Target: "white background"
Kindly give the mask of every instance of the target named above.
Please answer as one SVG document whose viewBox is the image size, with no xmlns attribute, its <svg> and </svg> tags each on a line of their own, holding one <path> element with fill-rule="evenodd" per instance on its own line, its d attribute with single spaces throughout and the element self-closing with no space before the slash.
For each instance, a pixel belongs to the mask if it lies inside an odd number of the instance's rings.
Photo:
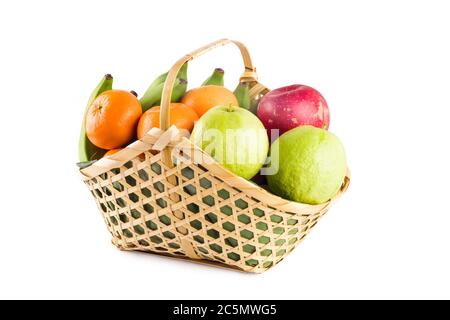
<svg viewBox="0 0 450 320">
<path fill-rule="evenodd" d="M 105 298 L 191 299 L 407 298 L 450 298 L 450 208 L 449 167 L 450 75 L 449 8 L 446 1 L 169 1 L 2 1 L 0 5 L 0 107 L 1 167 L 0 199 L 0 298 Z M 115 87 L 142 93 L 155 76 L 167 70 L 181 55 L 223 36 L 240 40 L 249 46 L 262 83 L 273 88 L 295 83 L 308 84 L 318 89 L 327 99 L 331 112 L 331 129 L 345 144 L 353 181 L 347 193 L 329 212 L 300 246 L 279 265 L 262 275 L 248 275 L 145 254 L 121 252 L 110 244 L 110 237 L 92 198 L 80 178 L 76 169 L 79 126 L 88 96 L 102 75 L 108 72 L 115 76 Z M 225 47 L 190 64 L 190 85 L 196 86 L 216 67 L 226 68 L 226 85 L 233 89 L 242 67 L 236 48 Z"/>
</svg>

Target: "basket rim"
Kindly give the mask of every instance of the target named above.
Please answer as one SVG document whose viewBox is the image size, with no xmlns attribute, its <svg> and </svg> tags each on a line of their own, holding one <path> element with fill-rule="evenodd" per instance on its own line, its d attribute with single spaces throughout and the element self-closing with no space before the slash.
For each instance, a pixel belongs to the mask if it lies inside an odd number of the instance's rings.
<svg viewBox="0 0 450 320">
<path fill-rule="evenodd" d="M 199 153 L 200 158 L 207 160 L 201 163 L 193 161 L 194 165 L 200 165 L 208 170 L 214 176 L 225 182 L 229 186 L 240 190 L 249 196 L 271 207 L 287 212 L 295 214 L 306 215 L 316 214 L 318 212 L 325 212 L 348 188 L 350 181 L 350 172 L 348 168 L 343 182 L 341 187 L 335 196 L 326 202 L 313 205 L 285 199 L 268 191 L 255 183 L 245 179 L 235 174 L 220 164 L 212 157 L 197 146 L 189 139 L 182 137 L 180 142 L 169 142 L 166 147 L 172 148 L 176 147 L 185 152 L 192 152 Z M 104 169 L 102 170 L 94 170 L 94 176 L 89 169 L 91 166 L 79 170 L 85 181 L 91 180 L 103 173 L 111 169 L 119 167 L 127 162 L 139 157 L 139 154 L 151 150 L 154 142 L 158 139 L 153 136 L 154 141 L 147 141 L 152 137 L 147 135 L 145 141 L 137 140 L 108 158 L 102 158 L 95 162 L 95 167 Z M 135 147 L 139 144 L 139 148 Z"/>
</svg>

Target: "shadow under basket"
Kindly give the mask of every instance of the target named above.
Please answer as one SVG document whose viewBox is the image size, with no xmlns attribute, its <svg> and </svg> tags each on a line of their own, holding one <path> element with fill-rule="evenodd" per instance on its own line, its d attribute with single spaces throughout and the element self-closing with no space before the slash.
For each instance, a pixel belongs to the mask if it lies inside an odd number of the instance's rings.
<svg viewBox="0 0 450 320">
<path fill-rule="evenodd" d="M 304 238 L 331 206 L 347 188 L 350 180 L 347 175 L 337 195 L 328 202 L 318 205 L 310 205 L 289 201 L 274 195 L 257 185 L 233 174 L 188 140 L 174 127 L 169 128 L 168 109 L 173 83 L 182 64 L 216 47 L 232 42 L 240 48 L 244 60 L 245 70 L 240 81 L 256 81 L 256 74 L 249 57 L 247 49 L 239 42 L 223 39 L 197 50 L 181 59 L 172 67 L 167 78 L 161 105 L 161 130 L 152 130 L 141 139 L 133 143 L 110 157 L 101 159 L 80 171 L 86 184 L 96 200 L 99 209 L 112 236 L 112 241 L 119 249 L 142 251 L 186 259 L 260 274 L 283 260 Z"/>
</svg>

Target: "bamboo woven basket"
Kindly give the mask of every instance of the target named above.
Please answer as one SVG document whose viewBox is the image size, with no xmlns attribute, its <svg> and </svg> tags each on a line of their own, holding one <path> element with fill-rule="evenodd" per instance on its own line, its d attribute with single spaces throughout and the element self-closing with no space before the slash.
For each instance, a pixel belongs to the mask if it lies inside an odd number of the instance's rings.
<svg viewBox="0 0 450 320">
<path fill-rule="evenodd" d="M 85 182 L 95 199 L 112 237 L 112 243 L 122 250 L 137 250 L 186 259 L 250 272 L 261 273 L 283 260 L 304 238 L 321 217 L 348 187 L 350 179 L 347 175 L 338 194 L 325 204 L 310 205 L 289 201 L 274 195 L 257 185 L 231 173 L 187 139 L 184 133 L 173 127 L 169 127 L 169 103 L 177 73 L 183 64 L 217 47 L 233 42 L 240 49 L 245 69 L 240 81 L 257 81 L 257 76 L 246 47 L 240 42 L 222 39 L 201 48 L 183 57 L 174 64 L 168 74 L 162 95 L 160 129 L 154 128 L 143 137 L 112 156 L 100 160 L 80 171 Z M 258 94 L 258 90 L 252 90 L 253 94 Z M 260 91 L 266 87 L 259 85 Z"/>
</svg>

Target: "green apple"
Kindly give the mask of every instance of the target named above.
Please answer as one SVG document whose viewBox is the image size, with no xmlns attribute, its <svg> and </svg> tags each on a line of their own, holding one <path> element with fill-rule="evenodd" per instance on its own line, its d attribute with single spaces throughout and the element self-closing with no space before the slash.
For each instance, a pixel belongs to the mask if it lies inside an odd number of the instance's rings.
<svg viewBox="0 0 450 320">
<path fill-rule="evenodd" d="M 288 131 L 281 136 L 271 145 L 270 166 L 278 169 L 275 174 L 267 176 L 268 184 L 271 192 L 287 199 L 299 202 L 311 204 L 318 204 L 326 202 L 336 194 L 342 185 L 347 169 L 345 152 L 343 146 L 338 138 L 332 133 L 322 129 L 311 126 L 301 126 Z"/>
<path fill-rule="evenodd" d="M 267 157 L 269 146 L 268 136 L 262 123 L 254 114 L 247 110 L 233 105 L 227 106 L 218 106 L 210 109 L 197 121 L 192 132 L 191 141 L 213 157 L 217 161 L 225 167 L 237 175 L 246 179 L 250 179 L 257 174 L 263 165 Z"/>
</svg>

